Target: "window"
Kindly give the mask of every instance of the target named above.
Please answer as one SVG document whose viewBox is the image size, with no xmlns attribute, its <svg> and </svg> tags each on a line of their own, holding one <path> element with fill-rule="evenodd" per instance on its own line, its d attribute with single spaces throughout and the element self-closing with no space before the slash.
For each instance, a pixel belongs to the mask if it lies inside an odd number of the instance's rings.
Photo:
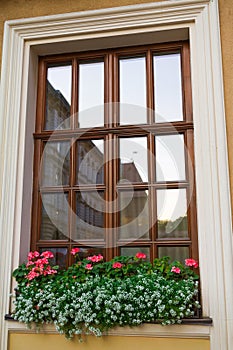
<svg viewBox="0 0 233 350">
<path fill-rule="evenodd" d="M 118 254 L 132 255 L 139 250 L 146 253 L 149 259 L 169 255 L 173 259 L 183 260 L 190 256 L 198 258 L 194 174 L 193 130 L 189 54 L 188 41 L 169 44 L 163 44 L 107 50 L 66 55 L 41 57 L 39 65 L 39 82 L 35 139 L 35 150 L 32 237 L 32 249 L 44 250 L 49 249 L 53 251 L 59 265 L 66 266 L 71 264 L 70 249 L 79 246 L 83 257 L 91 254 L 102 253 L 107 260 Z"/>
</svg>

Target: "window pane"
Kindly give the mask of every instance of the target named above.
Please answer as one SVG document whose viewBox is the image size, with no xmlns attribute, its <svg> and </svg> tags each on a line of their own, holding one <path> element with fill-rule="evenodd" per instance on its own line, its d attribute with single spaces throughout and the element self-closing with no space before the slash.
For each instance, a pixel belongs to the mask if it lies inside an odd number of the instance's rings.
<svg viewBox="0 0 233 350">
<path fill-rule="evenodd" d="M 87 191 L 85 192 L 83 191 L 76 194 L 76 229 L 75 236 L 71 238 L 75 240 L 93 240 L 104 239 L 104 214 L 105 210 L 104 191 Z"/>
<path fill-rule="evenodd" d="M 119 212 L 120 218 L 119 239 L 126 239 L 132 241 L 139 239 L 144 239 L 149 238 L 149 223 L 148 200 L 148 190 L 140 190 L 134 191 L 123 191 L 119 193 L 119 206 L 120 204 Z"/>
<path fill-rule="evenodd" d="M 146 106 L 147 108 L 146 97 L 146 62 L 145 57 L 135 57 L 133 58 L 123 58 L 119 60 L 120 80 L 120 124 L 139 124 L 147 122 L 147 113 Z"/>
<path fill-rule="evenodd" d="M 157 190 L 157 216 L 158 238 L 175 238 L 188 238 L 187 208 L 187 204 L 186 189 L 170 189 L 166 190 Z"/>
<path fill-rule="evenodd" d="M 120 254 L 126 256 L 134 256 L 139 252 L 146 254 L 146 259 L 144 260 L 149 261 L 150 259 L 150 248 L 148 247 L 143 247 L 137 246 L 139 247 L 121 247 L 120 250 Z"/>
<path fill-rule="evenodd" d="M 86 258 L 90 256 L 102 254 L 100 255 L 104 256 L 104 249 L 100 247 L 80 247 L 80 252 L 78 254 L 80 258 L 81 259 L 82 259 Z"/>
<path fill-rule="evenodd" d="M 147 149 L 147 137 L 134 137 L 130 138 L 119 138 L 120 154 L 120 180 L 124 181 L 125 180 L 131 183 L 138 182 L 148 182 L 148 172 Z"/>
<path fill-rule="evenodd" d="M 46 251 L 50 251 L 53 253 L 54 257 L 55 258 L 50 259 L 51 265 L 52 266 L 60 265 L 58 266 L 61 268 L 65 268 L 67 264 L 67 248 L 55 248 L 48 247 L 44 248 L 40 248 L 39 250 L 41 254 L 43 252 Z"/>
<path fill-rule="evenodd" d="M 77 179 L 79 185 L 92 184 L 104 184 L 104 142 L 103 138 L 98 140 L 86 140 L 77 142 Z"/>
<path fill-rule="evenodd" d="M 158 247 L 158 257 L 160 258 L 165 256 L 169 256 L 171 258 L 170 261 L 172 262 L 176 260 L 180 261 L 180 262 L 184 263 L 186 258 L 189 258 L 189 248 L 187 247 L 183 247 L 179 246 L 175 247 L 165 246 L 160 246 L 162 247 Z"/>
<path fill-rule="evenodd" d="M 63 193 L 50 193 L 48 194 L 42 194 L 42 214 L 41 221 L 40 240 L 68 240 L 68 195 Z"/>
<path fill-rule="evenodd" d="M 175 135 L 156 136 L 156 181 L 176 181 L 185 180 L 186 177 L 185 172 L 185 155 L 184 140 L 184 136 L 180 134 Z"/>
<path fill-rule="evenodd" d="M 88 62 L 79 65 L 79 94 L 78 99 L 79 103 L 78 126 L 81 128 L 90 128 L 104 125 L 104 62 Z"/>
<path fill-rule="evenodd" d="M 69 119 L 70 115 L 71 93 L 71 74 L 72 68 L 70 64 L 65 66 L 49 67 L 47 73 L 46 103 L 45 129 L 45 130 L 64 129 L 70 127 Z"/>
<path fill-rule="evenodd" d="M 154 80 L 155 88 L 154 86 L 155 112 L 155 116 L 156 122 L 171 122 L 183 120 L 182 91 L 181 68 L 181 62 L 180 53 L 175 54 L 157 55 L 154 56 Z"/>
<path fill-rule="evenodd" d="M 70 142 L 47 142 L 45 146 L 44 151 L 42 157 L 42 165 L 41 182 L 43 186 L 56 186 L 67 185 L 69 184 L 70 166 Z"/>
</svg>

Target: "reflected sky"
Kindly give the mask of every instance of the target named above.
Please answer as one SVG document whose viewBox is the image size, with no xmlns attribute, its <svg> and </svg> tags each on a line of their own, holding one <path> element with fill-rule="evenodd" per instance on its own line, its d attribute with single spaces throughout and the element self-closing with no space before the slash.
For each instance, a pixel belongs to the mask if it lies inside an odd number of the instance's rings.
<svg viewBox="0 0 233 350">
<path fill-rule="evenodd" d="M 187 204 L 186 189 L 169 189 L 167 190 L 157 190 L 157 216 L 158 220 L 167 220 L 174 221 L 181 217 L 185 217 L 187 210 Z"/>
<path fill-rule="evenodd" d="M 154 56 L 154 87 L 155 109 L 156 115 L 155 117 L 157 122 L 163 122 L 176 121 L 183 120 L 182 103 L 182 90 L 181 73 L 181 69 L 180 54 L 179 53 L 175 54 L 170 54 Z"/>
<path fill-rule="evenodd" d="M 72 75 L 71 77 L 72 68 L 70 65 L 68 66 L 50 67 L 48 68 L 47 79 L 56 91 L 58 89 L 65 98 L 70 105 L 71 103 L 71 83 Z"/>
</svg>

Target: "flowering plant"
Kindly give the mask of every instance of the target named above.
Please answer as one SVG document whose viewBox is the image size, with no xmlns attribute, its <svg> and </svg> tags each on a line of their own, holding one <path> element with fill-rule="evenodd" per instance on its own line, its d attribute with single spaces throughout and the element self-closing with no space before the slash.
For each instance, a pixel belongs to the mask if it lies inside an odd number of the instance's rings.
<svg viewBox="0 0 233 350">
<path fill-rule="evenodd" d="M 119 256 L 105 263 L 102 255 L 94 255 L 78 261 L 66 270 L 60 270 L 57 266 L 51 267 L 50 261 L 53 257 L 52 252 L 45 252 L 41 254 L 37 252 L 29 252 L 27 263 L 20 266 L 12 273 L 18 283 L 18 294 L 15 301 L 14 319 L 27 324 L 35 323 L 39 325 L 46 323 L 54 323 L 58 331 L 70 338 L 77 334 L 93 334 L 99 336 L 110 328 L 127 325 L 134 326 L 147 322 L 158 322 L 164 325 L 181 323 L 183 318 L 193 316 L 196 308 L 200 307 L 197 297 L 198 291 L 198 277 L 193 268 L 198 268 L 198 263 L 193 259 L 186 259 L 185 266 L 177 261 L 170 263 L 169 257 L 154 260 L 153 264 L 145 261 L 146 255 L 140 252 L 134 256 Z M 71 249 L 71 254 L 78 258 L 79 248 Z"/>
</svg>

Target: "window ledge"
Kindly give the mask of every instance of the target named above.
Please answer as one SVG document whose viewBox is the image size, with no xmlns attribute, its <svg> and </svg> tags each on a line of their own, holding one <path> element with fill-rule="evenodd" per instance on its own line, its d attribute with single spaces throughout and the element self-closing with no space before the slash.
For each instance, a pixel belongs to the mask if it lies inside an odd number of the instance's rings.
<svg viewBox="0 0 233 350">
<path fill-rule="evenodd" d="M 135 327 L 131 327 L 127 326 L 123 327 L 117 327 L 113 329 L 108 331 L 108 335 L 119 336 L 133 336 L 152 337 L 175 338 L 188 338 L 209 339 L 210 335 L 210 328 L 212 325 L 212 319 L 207 317 L 203 318 L 195 319 L 184 319 L 181 325 L 162 326 L 157 323 L 153 323 L 143 324 L 139 326 Z M 8 331 L 16 333 L 38 333 L 38 332 L 50 334 L 58 334 L 53 324 L 42 325 L 39 331 L 35 326 L 35 328 L 28 329 L 26 325 L 18 322 L 13 319 L 12 316 L 7 314 L 4 319 L 7 321 Z"/>
</svg>

